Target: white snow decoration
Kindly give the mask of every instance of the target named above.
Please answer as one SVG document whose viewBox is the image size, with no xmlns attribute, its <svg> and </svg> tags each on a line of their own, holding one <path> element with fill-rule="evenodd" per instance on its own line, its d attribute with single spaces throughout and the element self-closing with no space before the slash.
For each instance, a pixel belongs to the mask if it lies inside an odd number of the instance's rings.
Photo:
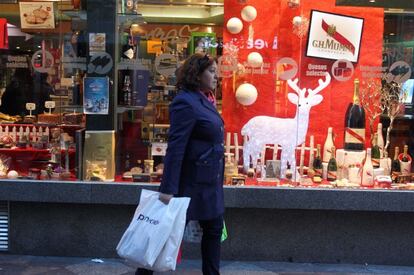
<svg viewBox="0 0 414 275">
<path fill-rule="evenodd" d="M 251 22 L 255 20 L 257 16 L 257 11 L 255 7 L 248 5 L 250 6 L 246 6 L 242 9 L 241 14 L 242 19 L 247 22 Z"/>
<path fill-rule="evenodd" d="M 300 16 L 295 16 L 292 21 L 293 25 L 298 26 L 302 23 L 302 17 Z"/>
<path fill-rule="evenodd" d="M 298 174 L 296 166 L 295 148 L 305 142 L 309 120 L 309 112 L 312 107 L 321 103 L 323 98 L 319 93 L 329 85 L 331 80 L 329 73 L 325 73 L 326 80 L 318 79 L 319 86 L 313 90 L 304 88 L 300 89 L 298 86 L 298 77 L 294 80 L 288 80 L 288 84 L 295 93 L 289 93 L 288 96 L 289 101 L 297 106 L 296 116 L 293 118 L 282 118 L 267 116 L 256 116 L 249 120 L 242 128 L 241 133 L 247 141 L 243 145 L 243 160 L 244 169 L 248 170 L 250 159 L 255 167 L 264 147 L 268 144 L 272 144 L 281 146 L 281 178 L 284 178 L 285 173 L 288 161 L 291 166 L 292 171 L 296 171 L 293 175 L 293 181 L 298 180 Z M 308 94 L 306 97 L 306 91 Z"/>
<path fill-rule="evenodd" d="M 241 20 L 240 19 L 236 17 L 233 17 L 229 19 L 226 26 L 228 31 L 233 34 L 237 34 L 241 32 L 243 28 L 243 24 Z"/>
<path fill-rule="evenodd" d="M 253 85 L 248 83 L 244 83 L 239 86 L 236 91 L 236 98 L 239 103 L 245 106 L 251 105 L 252 104 L 256 101 L 258 94 L 256 87 Z"/>
<path fill-rule="evenodd" d="M 261 54 L 257 52 L 252 52 L 248 55 L 247 60 L 248 64 L 252 67 L 257 68 L 262 66 L 263 64 L 263 58 Z"/>
</svg>

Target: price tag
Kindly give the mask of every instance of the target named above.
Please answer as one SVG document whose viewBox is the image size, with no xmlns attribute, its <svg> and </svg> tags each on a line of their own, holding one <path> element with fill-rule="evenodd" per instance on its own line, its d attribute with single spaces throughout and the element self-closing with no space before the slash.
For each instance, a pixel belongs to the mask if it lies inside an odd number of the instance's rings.
<svg viewBox="0 0 414 275">
<path fill-rule="evenodd" d="M 157 143 L 153 142 L 151 148 L 151 155 L 154 156 L 165 156 L 167 148 L 167 143 Z"/>
<path fill-rule="evenodd" d="M 55 101 L 46 101 L 45 104 L 45 108 L 50 109 L 51 109 L 55 108 L 56 104 Z"/>
<path fill-rule="evenodd" d="M 34 103 L 26 103 L 26 108 L 28 111 L 32 111 L 36 109 L 36 104 Z"/>
</svg>

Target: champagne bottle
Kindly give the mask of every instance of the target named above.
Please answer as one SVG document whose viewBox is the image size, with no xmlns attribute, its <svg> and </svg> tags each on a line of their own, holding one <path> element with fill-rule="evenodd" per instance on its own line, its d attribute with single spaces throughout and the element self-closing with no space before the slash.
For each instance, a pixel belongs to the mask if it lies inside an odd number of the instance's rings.
<svg viewBox="0 0 414 275">
<path fill-rule="evenodd" d="M 327 135 L 323 149 L 323 162 L 327 162 L 326 163 L 330 161 L 331 155 L 332 154 L 331 150 L 334 145 L 333 140 L 333 130 L 331 126 L 330 128 L 329 126 Z"/>
<path fill-rule="evenodd" d="M 130 79 L 129 75 L 126 75 L 124 79 L 124 84 L 122 89 L 123 103 L 123 104 L 129 106 L 131 105 L 131 96 L 132 98 L 130 83 Z"/>
<path fill-rule="evenodd" d="M 319 143 L 317 146 L 317 153 L 315 158 L 313 162 L 314 176 L 317 177 L 322 177 L 322 173 L 323 167 L 321 157 L 321 146 Z"/>
<path fill-rule="evenodd" d="M 372 187 L 374 184 L 374 178 L 373 173 L 374 171 L 371 159 L 371 155 L 372 153 L 371 148 L 367 148 L 367 151 L 365 161 L 362 172 L 361 185 L 361 186 L 368 187 Z"/>
<path fill-rule="evenodd" d="M 354 90 L 353 103 L 350 103 L 346 112 L 345 121 L 345 143 L 344 148 L 347 150 L 364 150 L 365 134 L 365 112 L 360 104 L 359 95 L 359 80 L 355 78 L 354 83 Z"/>
<path fill-rule="evenodd" d="M 372 159 L 373 167 L 375 168 L 379 168 L 380 164 L 380 160 L 381 156 L 380 149 L 378 145 L 378 136 L 376 132 L 374 135 L 374 138 L 372 150 Z"/>
<path fill-rule="evenodd" d="M 411 172 L 411 158 L 408 154 L 408 145 L 404 145 L 404 149 L 403 153 L 401 158 L 400 156 L 401 161 L 400 163 L 401 173 L 404 175 L 409 175 Z"/>
<path fill-rule="evenodd" d="M 397 182 L 398 181 L 398 177 L 401 171 L 400 162 L 398 158 L 399 152 L 399 147 L 395 147 L 395 149 L 394 160 L 392 161 L 391 168 L 391 177 L 393 182 Z"/>
<path fill-rule="evenodd" d="M 378 123 L 377 133 L 378 135 L 377 144 L 380 150 L 380 158 L 384 158 L 384 140 L 382 130 L 382 123 Z"/>
<path fill-rule="evenodd" d="M 334 145 L 331 149 L 331 157 L 328 164 L 327 177 L 328 181 L 335 181 L 337 178 L 337 171 L 338 169 L 336 160 L 335 155 L 335 148 Z"/>
</svg>

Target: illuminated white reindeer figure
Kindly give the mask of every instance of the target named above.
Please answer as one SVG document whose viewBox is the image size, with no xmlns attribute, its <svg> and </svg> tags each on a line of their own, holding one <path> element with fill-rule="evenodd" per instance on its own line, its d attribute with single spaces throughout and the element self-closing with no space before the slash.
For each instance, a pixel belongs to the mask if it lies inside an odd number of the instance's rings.
<svg viewBox="0 0 414 275">
<path fill-rule="evenodd" d="M 284 178 L 285 173 L 287 166 L 287 161 L 291 165 L 294 181 L 297 177 L 295 148 L 305 142 L 309 123 L 309 112 L 312 107 L 321 103 L 324 98 L 319 93 L 330 84 L 331 76 L 327 72 L 325 81 L 318 79 L 319 86 L 313 90 L 304 88 L 300 89 L 298 86 L 298 77 L 294 80 L 288 80 L 288 85 L 297 93 L 288 93 L 288 100 L 297 106 L 296 116 L 293 118 L 282 118 L 266 116 L 256 116 L 249 120 L 242 128 L 241 134 L 246 137 L 243 147 L 244 168 L 247 170 L 250 162 L 250 157 L 253 164 L 255 166 L 264 148 L 268 144 L 272 144 L 281 146 L 281 178 Z M 308 94 L 306 97 L 306 90 Z"/>
</svg>

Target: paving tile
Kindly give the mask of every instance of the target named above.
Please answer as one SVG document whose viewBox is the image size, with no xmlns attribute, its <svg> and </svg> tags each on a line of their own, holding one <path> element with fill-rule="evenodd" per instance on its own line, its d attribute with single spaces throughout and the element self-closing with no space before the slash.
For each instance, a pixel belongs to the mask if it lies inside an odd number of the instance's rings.
<svg viewBox="0 0 414 275">
<path fill-rule="evenodd" d="M 83 263 L 75 264 L 67 266 L 66 265 L 66 269 L 78 275 L 120 275 L 125 274 L 129 272 L 134 272 L 134 269 L 123 264 L 119 262 L 106 262 L 102 263 L 86 262 Z"/>
</svg>

